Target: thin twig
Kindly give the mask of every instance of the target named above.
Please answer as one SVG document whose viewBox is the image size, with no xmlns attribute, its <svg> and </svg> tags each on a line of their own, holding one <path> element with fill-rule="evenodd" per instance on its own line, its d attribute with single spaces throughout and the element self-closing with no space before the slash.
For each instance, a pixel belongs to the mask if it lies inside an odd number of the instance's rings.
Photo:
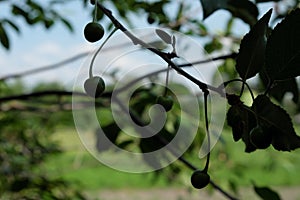
<svg viewBox="0 0 300 200">
<path fill-rule="evenodd" d="M 214 61 L 220 60 L 224 60 L 230 58 L 236 58 L 237 54 L 237 53 L 234 52 L 227 55 L 224 55 L 212 58 L 207 59 L 205 60 L 197 61 L 189 63 L 178 65 L 180 67 L 189 67 L 195 65 L 208 63 Z"/>
</svg>

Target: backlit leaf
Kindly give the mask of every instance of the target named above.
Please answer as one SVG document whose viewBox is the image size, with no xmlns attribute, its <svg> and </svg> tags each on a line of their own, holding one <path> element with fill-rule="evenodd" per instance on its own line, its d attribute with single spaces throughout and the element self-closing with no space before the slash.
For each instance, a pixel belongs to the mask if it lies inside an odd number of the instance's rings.
<svg viewBox="0 0 300 200">
<path fill-rule="evenodd" d="M 282 80 L 299 76 L 300 74 L 300 12 L 300 8 L 293 11 L 281 22 L 276 26 L 269 38 L 267 42 L 266 49 L 266 70 L 267 74 L 271 80 Z"/>
<path fill-rule="evenodd" d="M 265 53 L 266 39 L 266 31 L 268 27 L 268 23 L 271 16 L 272 10 L 269 10 L 253 27 L 250 32 L 246 34 L 242 40 L 237 58 L 236 69 L 242 79 L 245 80 L 254 76 L 260 71 L 264 64 Z"/>
</svg>

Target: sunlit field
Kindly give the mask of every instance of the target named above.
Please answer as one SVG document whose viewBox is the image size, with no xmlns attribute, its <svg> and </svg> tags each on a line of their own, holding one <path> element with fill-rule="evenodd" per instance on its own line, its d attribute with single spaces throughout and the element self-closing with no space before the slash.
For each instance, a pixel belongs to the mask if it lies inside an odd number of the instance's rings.
<svg viewBox="0 0 300 200">
<path fill-rule="evenodd" d="M 211 193 L 210 188 L 199 191 L 192 188 L 189 182 L 191 172 L 188 168 L 177 178 L 173 180 L 167 177 L 163 174 L 150 173 L 142 174 L 132 174 L 118 171 L 110 168 L 102 164 L 97 160 L 85 149 L 78 136 L 75 130 L 71 128 L 65 128 L 58 131 L 53 135 L 53 140 L 59 142 L 64 151 L 62 154 L 55 155 L 49 158 L 45 165 L 47 172 L 57 177 L 62 177 L 83 190 L 90 196 L 95 197 L 102 197 L 106 199 L 122 198 L 122 195 L 126 194 L 127 198 L 132 197 L 144 199 L 149 199 L 152 193 L 153 199 L 161 199 L 173 196 L 179 199 L 187 199 L 196 198 L 199 193 L 204 193 L 214 199 L 218 192 Z M 259 186 L 269 186 L 274 189 L 278 188 L 278 192 L 286 199 L 291 199 L 300 198 L 300 192 L 296 192 L 300 189 L 300 160 L 299 151 L 295 151 L 291 153 L 276 152 L 271 148 L 266 151 L 259 151 L 249 154 L 242 151 L 244 147 L 242 143 L 234 143 L 229 132 L 225 130 L 221 139 L 212 151 L 211 177 L 225 188 L 237 193 L 246 198 L 252 199 L 256 197 L 251 190 L 252 184 L 253 183 Z M 199 160 L 195 158 L 190 158 L 193 163 L 199 163 Z M 225 197 L 219 196 L 220 200 Z"/>
</svg>

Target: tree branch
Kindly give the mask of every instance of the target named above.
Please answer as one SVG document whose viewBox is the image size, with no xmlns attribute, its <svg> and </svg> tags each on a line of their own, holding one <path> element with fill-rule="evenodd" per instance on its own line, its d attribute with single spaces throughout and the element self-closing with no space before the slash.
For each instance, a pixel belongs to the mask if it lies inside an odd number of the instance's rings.
<svg viewBox="0 0 300 200">
<path fill-rule="evenodd" d="M 134 45 L 138 45 L 138 44 L 147 49 L 151 51 L 160 57 L 166 62 L 175 70 L 180 74 L 187 78 L 188 79 L 192 82 L 199 86 L 199 87 L 202 91 L 211 90 L 218 93 L 222 96 L 226 96 L 224 91 L 220 88 L 215 87 L 202 82 L 185 71 L 173 62 L 172 62 L 170 58 L 170 54 L 167 54 L 158 50 L 158 49 L 153 48 L 146 43 L 135 36 L 122 25 L 113 15 L 111 11 L 104 7 L 101 3 L 97 2 L 97 6 L 102 10 L 105 15 L 109 18 L 116 28 L 120 29 L 133 43 Z"/>
<path fill-rule="evenodd" d="M 52 96 L 73 96 L 71 95 L 86 97 L 88 96 L 85 93 L 79 92 L 62 91 L 56 90 L 50 90 L 51 91 L 32 92 L 34 93 L 25 94 L 15 95 L 4 97 L 0 97 L 0 103 L 1 103 L 13 100 L 26 100 L 35 97 Z"/>
<path fill-rule="evenodd" d="M 20 77 L 37 73 L 45 71 L 54 69 L 69 63 L 73 62 L 86 56 L 90 53 L 92 52 L 90 51 L 86 52 L 84 52 L 76 55 L 72 57 L 57 63 L 40 67 L 35 69 L 33 69 L 19 73 L 17 73 L 1 77 L 0 80 L 1 81 L 13 78 L 17 78 Z"/>
<path fill-rule="evenodd" d="M 214 61 L 220 60 L 224 60 L 229 58 L 233 58 L 233 59 L 237 57 L 237 53 L 233 52 L 234 53 L 229 54 L 216 57 L 207 59 L 206 60 L 202 60 L 189 63 L 178 65 L 180 67 L 190 67 L 194 65 L 202 64 L 207 63 Z"/>
<path fill-rule="evenodd" d="M 27 112 L 44 113 L 51 113 L 63 111 L 69 111 L 79 110 L 97 107 L 106 106 L 107 106 L 100 102 L 88 102 L 90 101 L 84 102 L 85 101 L 81 102 L 76 102 L 76 104 L 75 106 L 70 102 L 65 103 L 65 102 L 58 104 L 56 103 L 58 102 L 53 102 L 53 104 L 49 104 L 49 106 L 48 107 L 42 106 L 43 107 L 38 106 L 34 106 L 21 104 L 14 104 L 1 107 L 0 105 L 0 111 L 8 112 L 9 111 Z"/>
<path fill-rule="evenodd" d="M 73 56 L 57 63 L 49 65 L 39 67 L 22 72 L 0 77 L 0 81 L 6 80 L 7 79 L 16 78 L 41 72 L 54 69 L 64 65 L 70 63 L 87 56 L 94 51 L 86 51 Z M 121 47 L 125 47 L 131 43 L 129 42 L 124 42 L 124 43 L 113 46 L 106 48 L 102 49 L 102 52 L 109 51 L 116 49 L 118 49 Z M 146 35 L 142 37 L 146 37 L 148 35 Z"/>
</svg>

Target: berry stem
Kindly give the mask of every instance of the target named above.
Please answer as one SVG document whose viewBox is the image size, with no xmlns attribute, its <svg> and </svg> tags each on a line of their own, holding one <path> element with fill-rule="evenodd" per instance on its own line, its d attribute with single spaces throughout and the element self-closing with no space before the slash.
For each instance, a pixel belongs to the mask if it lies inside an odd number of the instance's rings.
<svg viewBox="0 0 300 200">
<path fill-rule="evenodd" d="M 165 87 L 164 95 L 162 96 L 167 96 L 168 87 L 169 81 L 169 75 L 171 67 L 172 66 L 168 65 L 166 76 L 166 80 Z"/>
<path fill-rule="evenodd" d="M 99 53 L 103 47 L 110 38 L 118 29 L 119 28 L 114 28 L 114 29 L 105 40 L 98 49 L 93 56 L 90 64 L 89 73 L 89 78 L 92 78 L 93 76 L 93 70 L 92 72 L 94 62 L 96 57 Z"/>
<path fill-rule="evenodd" d="M 239 97 L 240 95 L 240 98 L 243 94 L 245 86 L 245 83 L 243 81 L 240 93 Z"/>
<path fill-rule="evenodd" d="M 95 0 L 94 12 L 93 21 L 94 22 L 98 21 L 97 20 L 97 16 L 98 6 L 97 7 L 98 0 Z"/>
<path fill-rule="evenodd" d="M 210 134 L 209 129 L 208 112 L 208 107 L 207 100 L 209 93 L 208 91 L 204 91 L 204 102 L 205 118 L 205 123 L 207 135 L 207 147 L 208 153 L 207 155 L 205 168 L 202 170 L 205 172 L 209 171 L 208 170 L 210 158 Z"/>
<path fill-rule="evenodd" d="M 232 79 L 232 80 L 224 82 L 223 84 L 218 87 L 222 87 L 226 88 L 227 85 L 233 82 L 242 82 L 242 87 L 240 95 L 240 98 L 244 90 L 244 86 L 246 86 L 248 89 L 250 93 L 252 100 L 253 102 L 255 98 L 254 95 L 254 94 L 251 88 L 246 81 L 245 81 L 241 79 Z"/>
</svg>

